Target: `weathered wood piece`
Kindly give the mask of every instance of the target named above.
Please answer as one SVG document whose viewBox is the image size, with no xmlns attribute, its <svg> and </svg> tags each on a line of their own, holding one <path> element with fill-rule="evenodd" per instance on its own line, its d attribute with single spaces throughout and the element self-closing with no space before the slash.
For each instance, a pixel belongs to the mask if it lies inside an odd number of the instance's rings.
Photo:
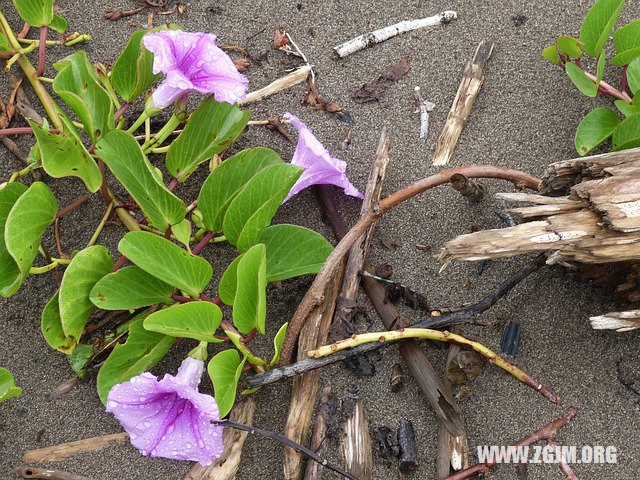
<svg viewBox="0 0 640 480">
<path fill-rule="evenodd" d="M 327 385 L 323 390 L 316 418 L 316 422 L 310 446 L 311 450 L 321 454 L 324 450 L 326 440 L 333 423 L 337 424 L 338 414 L 338 400 L 336 396 L 331 393 L 331 388 Z M 304 480 L 320 480 L 324 469 L 322 465 L 310 459 L 309 458 L 304 475 Z"/>
<path fill-rule="evenodd" d="M 122 443 L 128 438 L 128 434 L 125 432 L 89 438 L 81 440 L 52 446 L 40 449 L 27 451 L 21 460 L 26 463 L 40 463 L 62 461 L 75 454 L 89 452 L 98 451 L 114 443 Z"/>
<path fill-rule="evenodd" d="M 417 447 L 415 437 L 415 433 L 411 421 L 402 419 L 399 423 L 398 432 L 398 443 L 400 448 L 399 469 L 402 473 L 412 473 L 418 468 L 418 460 Z"/>
<path fill-rule="evenodd" d="M 278 79 L 261 89 L 248 93 L 244 99 L 238 102 L 238 105 L 244 105 L 262 100 L 262 99 L 287 89 L 304 81 L 312 71 L 311 66 L 307 65 L 303 65 L 285 76 Z"/>
<path fill-rule="evenodd" d="M 231 428 L 225 428 L 223 432 L 223 437 L 224 449 L 222 455 L 213 463 L 208 468 L 196 463 L 184 478 L 184 480 L 234 480 L 239 467 L 243 448 L 246 439 L 249 433 Z M 254 415 L 256 407 L 256 403 L 254 397 L 248 397 L 235 404 L 231 412 L 230 418 L 234 421 L 248 425 L 252 425 Z"/>
<path fill-rule="evenodd" d="M 474 103 L 484 80 L 484 68 L 492 53 L 494 43 L 482 40 L 476 49 L 472 58 L 468 63 L 464 71 L 463 76 L 441 134 L 438 139 L 433 157 L 433 165 L 442 166 L 448 163 L 452 155 L 463 128 L 468 120 Z"/>
<path fill-rule="evenodd" d="M 611 312 L 603 315 L 590 317 L 590 322 L 593 329 L 606 329 L 615 330 L 619 332 L 631 331 L 640 328 L 640 310 L 626 310 L 628 311 L 615 312 Z"/>
<path fill-rule="evenodd" d="M 362 399 L 356 394 L 346 398 L 343 402 L 347 407 L 346 418 L 342 428 L 340 450 L 344 460 L 345 470 L 360 480 L 371 480 L 373 475 L 373 463 L 372 442 L 369 430 L 368 422 L 364 416 Z"/>
</svg>

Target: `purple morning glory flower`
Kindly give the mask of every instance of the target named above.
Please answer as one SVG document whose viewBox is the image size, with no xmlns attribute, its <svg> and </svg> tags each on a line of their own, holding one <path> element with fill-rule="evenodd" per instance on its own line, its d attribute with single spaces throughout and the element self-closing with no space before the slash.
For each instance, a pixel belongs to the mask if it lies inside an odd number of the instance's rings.
<svg viewBox="0 0 640 480">
<path fill-rule="evenodd" d="M 176 376 L 166 374 L 159 382 L 157 377 L 147 372 L 141 374 L 124 383 L 116 385 L 109 392 L 107 403 L 107 412 L 113 413 L 130 436 L 131 443 L 144 455 L 174 459 L 198 461 L 203 466 L 209 465 L 223 453 L 222 427 L 214 425 L 210 422 L 220 420 L 217 404 L 211 396 L 199 393 L 198 388 L 204 368 L 204 361 L 188 357 L 183 362 Z"/>
<path fill-rule="evenodd" d="M 145 34 L 143 38 L 144 46 L 154 54 L 153 74 L 164 73 L 167 77 L 153 93 L 154 107 L 161 109 L 169 105 L 185 92 L 196 91 L 206 94 L 213 93 L 216 100 L 233 104 L 244 98 L 247 89 L 248 79 L 239 73 L 232 60 L 216 44 L 216 36 L 208 33 L 194 33 L 177 30 L 163 30 L 158 32 Z"/>
<path fill-rule="evenodd" d="M 290 120 L 292 124 L 299 132 L 299 139 L 291 163 L 305 169 L 286 197 L 285 202 L 300 191 L 312 185 L 321 184 L 330 184 L 342 187 L 347 195 L 363 198 L 362 194 L 351 184 L 346 175 L 346 162 L 331 156 L 329 152 L 305 124 L 294 115 L 287 112 L 283 117 Z"/>
</svg>

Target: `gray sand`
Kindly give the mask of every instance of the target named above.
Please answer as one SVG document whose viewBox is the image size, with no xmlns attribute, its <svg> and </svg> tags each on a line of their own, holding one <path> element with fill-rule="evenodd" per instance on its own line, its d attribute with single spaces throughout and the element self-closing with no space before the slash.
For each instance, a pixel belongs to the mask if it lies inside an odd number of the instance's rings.
<svg viewBox="0 0 640 480">
<path fill-rule="evenodd" d="M 280 26 L 288 30 L 316 67 L 319 94 L 344 106 L 356 120 L 348 152 L 337 151 L 346 125 L 330 115 L 300 105 L 302 85 L 254 106 L 254 119 L 291 111 L 299 115 L 334 153 L 348 162 L 348 172 L 354 184 L 363 189 L 381 127 L 386 126 L 395 145 L 385 188 L 386 194 L 434 172 L 429 158 L 457 88 L 464 65 L 482 38 L 497 42 L 487 69 L 485 84 L 451 161 L 453 166 L 482 162 L 505 165 L 541 175 L 548 163 L 575 156 L 572 136 L 581 117 L 595 106 L 612 104 L 608 99 L 582 97 L 560 70 L 541 58 L 540 51 L 560 34 L 576 35 L 592 1 L 483 1 L 323 2 L 307 0 L 271 2 L 220 1 L 192 2 L 183 16 L 156 17 L 156 22 L 175 20 L 189 30 L 215 31 L 222 44 L 241 45 L 256 53 L 271 48 L 274 28 Z M 637 445 L 640 420 L 637 399 L 621 386 L 616 375 L 617 360 L 637 361 L 639 335 L 594 332 L 586 317 L 612 309 L 612 293 L 568 276 L 566 271 L 555 267 L 532 275 L 484 317 L 494 323 L 489 328 L 465 327 L 466 334 L 498 350 L 502 323 L 513 319 L 522 322 L 523 337 L 517 360 L 519 366 L 554 390 L 565 403 L 581 409 L 575 420 L 560 433 L 560 445 L 614 445 L 619 449 L 618 465 L 576 465 L 580 478 L 635 479 L 640 456 Z M 63 355 L 49 349 L 40 332 L 40 311 L 55 290 L 51 276 L 32 277 L 13 299 L 0 301 L 0 365 L 10 368 L 24 392 L 20 398 L 0 405 L 0 478 L 13 479 L 12 471 L 26 450 L 120 431 L 118 423 L 103 410 L 92 378 L 53 402 L 44 397 L 52 388 L 73 376 Z M 400 243 L 394 252 L 373 241 L 371 264 L 391 263 L 397 279 L 426 293 L 433 305 L 454 305 L 479 298 L 527 259 L 523 258 L 492 262 L 478 278 L 475 264 L 455 264 L 439 275 L 440 263 L 432 257 L 446 240 L 475 229 L 501 226 L 495 214 L 501 205 L 490 197 L 474 207 L 448 189 L 437 189 L 399 206 L 379 223 L 378 231 Z M 563 414 L 564 407 L 556 407 L 497 368 L 488 366 L 460 401 L 467 429 L 472 463 L 477 444 L 509 444 Z M 399 359 L 395 348 L 371 357 L 378 372 L 373 378 L 358 378 L 339 365 L 325 369 L 321 380 L 340 395 L 355 385 L 365 398 L 365 412 L 371 424 L 395 424 L 401 417 L 413 419 L 419 444 L 421 467 L 412 478 L 433 478 L 438 424 L 411 378 L 399 395 L 388 392 L 389 369 Z M 102 480 L 149 479 L 181 479 L 190 468 L 190 463 L 142 457 L 127 444 L 80 456 L 50 466 Z M 74 30 L 91 33 L 95 40 L 85 46 L 90 59 L 112 63 L 134 29 L 146 26 L 146 14 L 111 23 L 101 19 L 104 8 L 135 5 L 135 1 L 60 1 L 61 12 Z M 459 20 L 443 28 L 407 34 L 337 62 L 330 48 L 355 35 L 405 19 L 428 16 L 449 8 L 459 11 Z M 282 478 L 280 447 L 268 441 L 252 437 L 247 441 L 238 480 Z M 411 55 L 411 72 L 389 88 L 384 97 L 386 104 L 355 105 L 349 98 L 349 90 L 375 78 L 404 55 Z M 62 242 L 67 253 L 85 244 L 104 209 L 98 194 L 61 221 Z M 255 424 L 281 432 L 287 412 L 291 384 L 285 383 L 258 391 Z M 312 279 L 301 278 L 270 292 L 268 318 L 271 333 L 289 317 Z M 305 191 L 283 207 L 274 220 L 306 225 L 332 237 L 321 221 L 313 194 Z M 284 74 L 284 53 L 271 51 L 268 60 L 247 70 L 253 90 Z M 272 147 L 287 160 L 294 149 L 279 136 L 262 128 L 252 128 L 234 149 L 263 145 Z M 412 89 L 420 85 L 424 97 L 436 103 L 427 145 L 418 139 L 419 121 L 413 106 Z M 86 192 L 78 180 L 53 181 L 62 207 Z M 204 252 L 219 275 L 230 260 L 231 248 L 209 246 Z M 154 373 L 174 372 L 189 347 L 182 344 L 154 369 Z M 530 465 L 530 479 L 562 478 L 556 466 Z M 202 171 L 177 190 L 184 198 L 193 198 L 205 175 Z M 339 206 L 351 222 L 357 217 L 359 202 L 341 197 Z M 19 167 L 4 149 L 0 148 L 0 177 Z M 109 226 L 99 240 L 112 249 L 124 230 Z M 446 349 L 424 345 L 437 369 L 442 369 Z M 396 479 L 398 473 L 376 461 L 375 479 Z M 513 466 L 495 469 L 495 479 L 514 479 Z M 628 4 L 618 25 L 634 19 L 634 9 Z M 406 320 L 417 320 L 421 314 L 402 308 Z M 512 187 L 492 181 L 488 187 L 494 192 Z M 415 250 L 416 243 L 432 244 L 431 253 Z M 526 16 L 523 26 L 515 26 L 512 16 Z M 52 48 L 50 55 L 60 59 L 67 51 Z M 18 30 L 21 23 L 11 14 L 11 25 Z M 39 443 L 33 437 L 40 428 L 45 430 Z M 619 71 L 606 73 L 617 83 Z M 340 461 L 334 448 L 330 458 Z M 211 391 L 208 378 L 202 388 Z M 6 99 L 6 82 L 0 84 Z"/>
</svg>

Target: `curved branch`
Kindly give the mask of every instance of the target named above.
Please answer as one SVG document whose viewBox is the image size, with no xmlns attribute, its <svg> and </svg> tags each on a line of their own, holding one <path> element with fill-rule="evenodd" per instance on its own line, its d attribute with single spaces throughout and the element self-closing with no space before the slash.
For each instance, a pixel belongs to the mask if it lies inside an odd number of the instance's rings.
<svg viewBox="0 0 640 480">
<path fill-rule="evenodd" d="M 373 222 L 397 205 L 425 191 L 438 186 L 449 183 L 452 175 L 461 174 L 468 178 L 488 178 L 501 179 L 513 182 L 519 188 L 528 188 L 538 190 L 540 183 L 539 179 L 523 172 L 505 167 L 489 165 L 469 165 L 439 172 L 400 190 L 380 201 L 377 207 L 363 215 L 359 220 L 336 246 L 327 260 L 299 305 L 290 322 L 282 350 L 281 365 L 287 365 L 291 361 L 297 338 L 311 310 L 323 301 L 326 286 L 340 261 L 348 252 L 351 247 Z"/>
</svg>

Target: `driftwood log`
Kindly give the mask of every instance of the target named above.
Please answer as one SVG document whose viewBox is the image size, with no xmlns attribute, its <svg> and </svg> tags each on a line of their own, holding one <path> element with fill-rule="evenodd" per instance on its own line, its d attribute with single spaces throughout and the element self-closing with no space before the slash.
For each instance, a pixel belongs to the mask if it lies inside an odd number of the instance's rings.
<svg viewBox="0 0 640 480">
<path fill-rule="evenodd" d="M 632 304 L 640 300 L 638 273 L 640 269 L 640 148 L 574 159 L 553 163 L 548 167 L 539 189 L 539 194 L 511 193 L 498 194 L 502 199 L 530 204 L 508 210 L 520 214 L 525 221 L 514 227 L 480 231 L 455 238 L 446 244 L 441 255 L 443 260 L 483 260 L 541 251 L 552 251 L 546 263 L 558 263 L 567 265 L 590 264 L 595 268 L 603 264 L 610 264 L 627 272 L 618 283 L 618 289 Z M 622 311 L 591 317 L 592 327 L 600 329 L 631 330 L 640 327 L 640 309 Z"/>
</svg>

